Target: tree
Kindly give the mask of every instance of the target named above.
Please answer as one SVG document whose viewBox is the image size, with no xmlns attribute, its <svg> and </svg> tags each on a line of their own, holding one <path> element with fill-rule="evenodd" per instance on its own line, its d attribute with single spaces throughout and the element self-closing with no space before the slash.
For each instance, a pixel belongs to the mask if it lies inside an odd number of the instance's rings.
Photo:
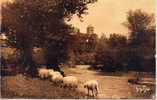
<svg viewBox="0 0 157 100">
<path fill-rule="evenodd" d="M 97 39 L 97 35 L 95 34 L 87 34 L 80 33 L 73 35 L 75 38 L 72 50 L 74 52 L 75 58 L 75 63 L 78 64 L 90 64 L 94 62 L 95 48 L 96 43 Z"/>
<path fill-rule="evenodd" d="M 113 33 L 114 34 L 110 34 L 110 36 L 107 42 L 110 47 L 113 48 L 120 47 L 118 48 L 126 46 L 127 42 L 127 38 L 124 36 L 119 34 Z"/>
<path fill-rule="evenodd" d="M 107 42 L 108 38 L 105 38 L 107 37 L 103 34 L 100 38 L 98 38 L 96 45 L 96 51 L 95 49 L 96 54 L 95 57 L 96 62 L 94 63 L 99 64 L 103 64 L 104 63 L 104 59 L 103 59 L 105 55 L 106 57 L 105 53 L 106 55 L 106 50 L 108 50 Z"/>
<path fill-rule="evenodd" d="M 146 40 L 149 40 L 147 36 L 149 36 L 148 32 L 149 34 L 148 30 L 154 26 L 154 15 L 152 14 L 150 15 L 145 12 L 144 12 L 139 9 L 138 9 L 134 11 L 130 10 L 127 14 L 127 21 L 123 24 L 129 29 L 130 33 L 130 43 L 133 47 L 134 44 L 134 46 L 138 45 L 136 46 L 149 42 Z"/>
<path fill-rule="evenodd" d="M 69 35 L 69 31 L 67 30 L 71 27 L 65 23 L 66 20 L 70 20 L 74 14 L 76 14 L 81 18 L 82 18 L 82 14 L 85 14 L 88 9 L 87 6 L 88 4 L 96 2 L 96 0 L 14 0 L 14 2 L 5 4 L 2 4 L 2 32 L 6 33 L 8 37 L 8 44 L 12 47 L 17 48 L 20 52 L 23 64 L 24 67 L 28 67 L 28 72 L 29 70 L 32 76 L 36 75 L 35 72 L 37 72 L 35 63 L 32 58 L 32 53 L 33 47 L 37 45 L 42 46 L 44 46 L 47 50 L 47 52 L 54 52 L 54 54 L 58 54 L 58 56 L 51 54 L 47 59 L 49 63 L 50 61 L 55 62 L 55 66 L 57 67 L 58 61 L 63 53 L 62 50 L 66 52 L 66 47 L 65 49 L 63 45 L 65 42 L 68 43 L 66 40 Z M 61 43 L 61 46 L 57 47 L 56 46 L 60 45 Z M 56 47 L 54 48 L 52 50 L 52 47 Z M 61 37 L 65 37 L 66 38 L 61 38 Z M 61 56 L 58 58 L 56 57 Z M 60 52 L 55 52 L 58 51 Z M 54 58 L 56 59 L 51 59 Z"/>
<path fill-rule="evenodd" d="M 127 55 L 127 40 L 126 36 L 125 36 L 118 34 L 114 33 L 113 35 L 112 33 L 107 41 L 108 48 L 110 53 L 109 53 L 108 57 L 109 55 L 109 59 L 112 59 L 112 63 L 111 66 L 108 66 L 112 69 L 110 70 L 116 71 L 114 70 L 119 70 L 123 71 L 121 70 L 126 70 L 126 65 L 128 60 Z"/>
<path fill-rule="evenodd" d="M 125 36 L 118 34 L 114 34 L 116 33 L 112 34 L 111 34 L 109 38 L 106 38 L 103 34 L 99 40 L 97 44 L 96 51 L 96 55 L 95 57 L 97 64 L 101 64 L 103 65 L 102 70 L 110 72 L 118 70 L 126 70 L 127 56 L 127 49 L 126 51 L 127 45 L 127 38 Z"/>
<path fill-rule="evenodd" d="M 129 49 L 129 56 L 128 56 L 130 60 L 129 63 L 130 66 L 136 68 L 134 69 L 143 70 L 147 70 L 151 69 L 155 67 L 154 64 L 145 64 L 148 62 L 155 63 L 155 23 L 154 16 L 153 14 L 149 14 L 138 9 L 138 10 L 133 11 L 129 11 L 127 14 L 127 21 L 123 24 L 129 29 L 130 33 L 129 42 L 128 41 Z M 152 67 L 147 67 L 150 66 Z"/>
</svg>

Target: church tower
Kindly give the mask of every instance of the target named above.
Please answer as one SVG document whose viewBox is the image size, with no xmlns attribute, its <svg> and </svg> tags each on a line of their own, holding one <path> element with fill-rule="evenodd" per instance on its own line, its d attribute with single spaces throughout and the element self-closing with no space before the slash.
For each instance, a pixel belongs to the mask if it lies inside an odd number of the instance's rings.
<svg viewBox="0 0 157 100">
<path fill-rule="evenodd" d="M 91 25 L 90 24 L 87 28 L 87 34 L 94 34 L 94 27 Z"/>
</svg>

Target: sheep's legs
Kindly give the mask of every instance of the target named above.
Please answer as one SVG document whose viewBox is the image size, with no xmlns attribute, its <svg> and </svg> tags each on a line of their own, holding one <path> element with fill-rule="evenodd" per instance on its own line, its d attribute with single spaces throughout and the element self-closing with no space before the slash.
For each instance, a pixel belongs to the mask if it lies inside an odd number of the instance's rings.
<svg viewBox="0 0 157 100">
<path fill-rule="evenodd" d="M 77 86 L 73 86 L 73 89 L 76 90 Z"/>
<path fill-rule="evenodd" d="M 90 96 L 89 91 L 89 89 L 87 89 L 88 93 L 89 97 Z"/>
<path fill-rule="evenodd" d="M 60 88 L 64 88 L 64 84 L 61 83 Z"/>
<path fill-rule="evenodd" d="M 96 97 L 98 94 L 98 90 L 99 89 L 95 88 L 96 92 Z"/>
<path fill-rule="evenodd" d="M 66 85 L 63 85 L 63 88 L 66 88 Z"/>
<path fill-rule="evenodd" d="M 74 88 L 74 86 L 73 85 L 69 85 L 69 87 L 72 91 Z"/>
<path fill-rule="evenodd" d="M 43 79 L 43 75 L 41 73 L 40 78 Z"/>
<path fill-rule="evenodd" d="M 94 98 L 94 90 L 92 88 L 92 95 Z"/>
</svg>

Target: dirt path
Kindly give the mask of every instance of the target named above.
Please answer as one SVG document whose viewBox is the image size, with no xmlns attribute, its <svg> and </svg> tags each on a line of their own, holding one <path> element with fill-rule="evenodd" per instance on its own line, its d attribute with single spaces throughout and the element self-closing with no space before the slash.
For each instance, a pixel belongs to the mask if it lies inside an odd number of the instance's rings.
<svg viewBox="0 0 157 100">
<path fill-rule="evenodd" d="M 75 68 L 66 68 L 65 73 L 68 75 L 72 75 L 78 77 L 78 79 L 82 81 L 83 82 L 89 80 L 97 80 L 99 83 L 99 94 L 97 98 L 134 98 L 130 95 L 132 94 L 128 91 L 130 91 L 130 87 L 127 81 L 128 77 L 118 76 L 111 76 L 101 75 L 100 72 L 89 70 L 88 69 L 89 66 L 78 66 Z M 84 90 L 86 89 L 80 88 L 78 89 L 81 91 L 88 92 Z"/>
</svg>

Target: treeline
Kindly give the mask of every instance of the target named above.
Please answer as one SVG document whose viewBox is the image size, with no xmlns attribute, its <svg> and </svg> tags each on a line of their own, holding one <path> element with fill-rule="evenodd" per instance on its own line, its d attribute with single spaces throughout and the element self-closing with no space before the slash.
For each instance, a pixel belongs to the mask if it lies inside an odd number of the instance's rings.
<svg viewBox="0 0 157 100">
<path fill-rule="evenodd" d="M 108 38 L 104 35 L 102 35 L 99 39 L 96 34 L 77 34 L 74 36 L 80 40 L 76 40 L 73 51 L 72 51 L 71 55 L 73 58 L 71 61 L 75 64 L 89 64 L 94 66 L 94 68 L 103 70 L 104 71 L 126 71 L 130 70 L 143 71 L 155 71 L 155 26 L 154 22 L 153 15 L 147 14 L 147 13 L 140 10 L 137 10 L 133 11 L 129 11 L 127 16 L 127 20 L 124 24 L 129 30 L 129 35 L 128 37 L 118 34 L 114 33 L 109 36 L 109 38 Z"/>
</svg>

